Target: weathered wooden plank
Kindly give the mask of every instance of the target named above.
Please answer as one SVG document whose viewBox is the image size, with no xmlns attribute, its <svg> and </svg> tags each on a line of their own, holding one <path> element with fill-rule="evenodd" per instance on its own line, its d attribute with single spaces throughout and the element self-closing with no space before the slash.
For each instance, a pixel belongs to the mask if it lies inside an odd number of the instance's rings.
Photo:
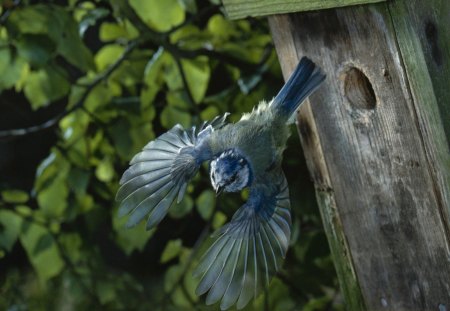
<svg viewBox="0 0 450 311">
<path fill-rule="evenodd" d="M 426 154 L 430 162 L 435 164 L 429 167 L 438 186 L 434 189 L 441 201 L 441 212 L 448 225 L 450 221 L 450 191 L 441 191 L 441 189 L 450 189 L 450 153 L 449 149 L 450 143 L 450 0 L 432 0 L 425 2 L 416 0 L 402 1 L 391 1 L 388 7 L 394 26 L 397 43 L 401 52 L 405 70 L 410 86 L 411 94 L 421 129 L 422 139 L 425 146 Z M 450 229 L 447 225 L 447 235 L 450 236 Z"/>
<path fill-rule="evenodd" d="M 227 15 L 231 19 L 235 19 L 244 18 L 250 16 L 261 16 L 295 12 L 307 11 L 356 5 L 386 1 L 387 0 L 249 0 L 245 1 L 241 0 L 223 0 L 223 2 Z"/>
<path fill-rule="evenodd" d="M 441 119 L 436 118 L 436 99 L 426 103 L 410 89 L 415 87 L 412 75 L 407 70 L 387 4 L 379 4 L 268 17 L 284 75 L 288 76 L 301 56 L 307 55 L 323 67 L 328 76 L 325 85 L 311 97 L 312 104 L 299 115 L 299 129 L 310 172 L 316 185 L 318 198 L 332 252 L 342 285 L 344 294 L 350 310 L 439 310 L 439 305 L 450 307 L 450 259 L 448 221 L 442 212 L 445 208 L 443 199 L 449 192 L 445 179 L 439 180 L 436 173 L 445 158 L 439 148 L 447 145 Z M 347 284 L 361 292 L 363 303 L 353 302 L 352 291 L 345 288 Z M 433 143 L 424 142 L 428 128 L 434 131 Z M 426 63 L 418 61 L 417 66 L 423 70 Z M 435 95 L 431 89 L 426 96 Z M 440 154 L 441 158 L 429 154 Z M 354 275 L 344 271 L 354 271 Z M 435 122 L 437 126 L 428 123 Z"/>
</svg>

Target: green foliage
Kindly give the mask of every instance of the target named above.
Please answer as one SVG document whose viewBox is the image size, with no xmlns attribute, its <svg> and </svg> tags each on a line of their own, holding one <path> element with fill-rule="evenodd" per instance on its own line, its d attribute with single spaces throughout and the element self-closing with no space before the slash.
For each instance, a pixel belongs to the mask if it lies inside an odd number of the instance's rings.
<svg viewBox="0 0 450 311">
<path fill-rule="evenodd" d="M 32 188 L 17 189 L 7 184 L 0 184 L 0 264 L 3 273 L 0 279 L 0 310 L 149 310 L 216 310 L 218 306 L 205 307 L 204 298 L 194 295 L 198 280 L 192 277 L 192 272 L 201 255 L 211 243 L 210 234 L 229 220 L 248 193 L 216 197 L 209 185 L 207 166 L 188 188 L 184 199 L 170 209 L 168 217 L 154 230 L 146 231 L 144 222 L 131 229 L 125 228 L 126 218 L 118 218 L 115 197 L 120 178 L 132 156 L 150 141 L 178 123 L 187 128 L 229 111 L 233 122 L 260 100 L 272 98 L 283 82 L 265 20 L 229 21 L 222 15 L 216 1 L 207 1 L 184 0 L 78 1 L 70 0 L 66 6 L 56 5 L 54 1 L 22 2 L 12 9 L 2 3 L 0 14 L 0 92 L 14 93 L 27 101 L 30 109 L 56 111 L 43 128 L 51 127 L 58 137 L 36 170 Z M 293 215 L 293 231 L 291 247 L 282 270 L 270 285 L 270 289 L 244 310 L 325 310 L 338 309 L 339 294 L 335 274 L 304 164 L 298 157 L 300 146 L 294 134 L 285 155 L 286 171 L 291 191 Z"/>
<path fill-rule="evenodd" d="M 165 263 L 178 256 L 182 249 L 182 240 L 180 239 L 175 239 L 177 240 L 172 240 L 168 242 L 161 256 L 161 263 Z"/>
<path fill-rule="evenodd" d="M 45 281 L 59 274 L 65 266 L 58 247 L 51 233 L 43 226 L 30 222 L 26 222 L 20 236 L 20 241 L 28 256 L 29 260 L 37 272 L 39 278 L 43 281 Z"/>
<path fill-rule="evenodd" d="M 201 216 L 204 220 L 208 220 L 211 216 L 213 214 L 214 208 L 216 204 L 215 195 L 213 191 L 211 190 L 204 190 L 198 197 L 196 201 L 197 210 Z"/>
<path fill-rule="evenodd" d="M 130 0 L 131 5 L 139 16 L 148 26 L 157 31 L 167 31 L 173 27 L 183 22 L 185 18 L 185 11 L 180 1 L 176 0 L 164 0 L 166 1 L 152 0 L 143 1 L 137 0 Z"/>
<path fill-rule="evenodd" d="M 13 246 L 17 240 L 21 231 L 22 222 L 22 218 L 18 215 L 11 211 L 5 210 L 0 210 L 0 223 L 2 228 L 2 233 L 0 236 L 0 244 L 1 250 L 6 251 L 11 251 Z"/>
</svg>

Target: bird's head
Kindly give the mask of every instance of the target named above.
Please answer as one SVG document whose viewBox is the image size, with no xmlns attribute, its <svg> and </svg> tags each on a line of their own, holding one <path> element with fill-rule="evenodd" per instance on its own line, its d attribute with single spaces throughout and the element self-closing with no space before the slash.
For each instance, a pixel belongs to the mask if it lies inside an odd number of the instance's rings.
<svg viewBox="0 0 450 311">
<path fill-rule="evenodd" d="M 252 173 L 251 168 L 247 160 L 235 149 L 230 149 L 218 155 L 218 157 L 211 161 L 210 168 L 210 176 L 212 185 L 218 195 L 223 191 L 228 192 L 237 192 L 250 185 L 252 178 Z"/>
</svg>

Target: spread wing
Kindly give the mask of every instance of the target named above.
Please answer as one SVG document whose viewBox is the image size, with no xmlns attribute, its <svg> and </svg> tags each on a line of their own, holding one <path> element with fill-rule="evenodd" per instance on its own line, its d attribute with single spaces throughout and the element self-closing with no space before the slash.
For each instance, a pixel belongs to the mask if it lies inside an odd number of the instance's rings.
<svg viewBox="0 0 450 311">
<path fill-rule="evenodd" d="M 203 257 L 195 273 L 197 276 L 201 275 L 201 280 L 196 291 L 199 296 L 209 290 L 206 300 L 206 304 L 212 304 L 221 300 L 220 306 L 223 311 L 236 303 L 238 309 L 245 307 L 252 297 L 256 297 L 269 283 L 272 276 L 278 271 L 285 256 L 289 243 L 291 222 L 288 186 L 283 174 L 280 171 L 279 182 L 271 182 L 271 186 L 263 185 L 258 185 L 251 187 L 249 200 L 236 212 L 231 221 L 219 231 L 218 238 Z"/>
<path fill-rule="evenodd" d="M 179 125 L 174 126 L 173 128 L 145 146 L 130 162 L 130 166 L 124 173 L 120 181 L 120 186 L 115 199 L 121 202 L 118 212 L 119 216 L 130 215 L 126 226 L 131 227 L 137 224 L 148 215 L 146 229 L 150 229 L 157 225 L 167 213 L 176 198 L 178 204 L 183 197 L 189 180 L 196 174 L 202 162 L 211 158 L 209 147 L 205 142 L 214 129 L 222 127 L 228 114 L 218 117 L 210 122 L 205 122 L 198 131 L 194 127 L 187 131 Z"/>
</svg>

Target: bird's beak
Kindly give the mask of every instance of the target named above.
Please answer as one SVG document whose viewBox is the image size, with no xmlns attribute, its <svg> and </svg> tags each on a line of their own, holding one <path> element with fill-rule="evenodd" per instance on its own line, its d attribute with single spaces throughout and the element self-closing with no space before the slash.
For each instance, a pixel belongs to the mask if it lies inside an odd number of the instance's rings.
<svg viewBox="0 0 450 311">
<path fill-rule="evenodd" d="M 224 190 L 224 186 L 218 186 L 218 188 L 216 190 L 216 197 L 220 195 L 223 191 Z"/>
</svg>

